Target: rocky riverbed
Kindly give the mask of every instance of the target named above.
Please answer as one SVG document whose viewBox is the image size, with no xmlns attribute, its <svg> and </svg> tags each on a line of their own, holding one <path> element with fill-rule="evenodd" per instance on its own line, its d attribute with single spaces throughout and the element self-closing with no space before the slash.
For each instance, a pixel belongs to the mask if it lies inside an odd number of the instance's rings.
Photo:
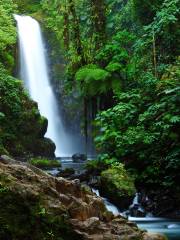
<svg viewBox="0 0 180 240">
<path fill-rule="evenodd" d="M 101 198 L 97 196 L 88 189 L 80 184 L 79 180 L 70 181 L 60 178 L 54 177 L 28 164 L 19 162 L 5 156 L 1 156 L 0 161 L 0 220 L 1 226 L 0 235 L 2 240 L 37 240 L 41 239 L 68 240 L 72 239 L 103 240 L 163 240 L 166 238 L 158 234 L 149 234 L 138 229 L 137 225 L 120 216 L 115 216 L 107 210 Z"/>
<path fill-rule="evenodd" d="M 148 230 L 150 232 L 157 232 L 165 234 L 171 240 L 179 240 L 180 236 L 180 223 L 178 215 L 174 214 L 179 212 L 177 211 L 167 211 L 167 208 L 165 207 L 166 201 L 164 203 L 163 191 L 158 192 L 153 196 L 160 196 L 161 193 L 161 200 L 157 200 L 151 196 L 152 191 L 146 192 L 141 190 L 140 192 L 135 194 L 134 198 L 130 205 L 127 207 L 126 211 L 123 211 L 121 202 L 115 201 L 114 203 L 112 199 L 107 198 L 107 194 L 101 190 L 102 183 L 99 175 L 96 169 L 95 174 L 92 172 L 85 171 L 85 162 L 78 163 L 74 163 L 70 160 L 66 161 L 62 160 L 62 168 L 60 172 L 58 172 L 58 176 L 63 176 L 69 179 L 74 179 L 78 178 L 81 182 L 89 185 L 99 190 L 92 190 L 99 196 L 103 196 L 103 200 L 108 210 L 114 213 L 115 215 L 120 214 L 127 217 L 132 221 L 137 223 L 140 228 Z M 160 211 L 162 215 L 161 217 L 156 217 L 160 209 L 163 209 L 163 211 Z M 51 174 L 56 174 L 56 171 L 51 171 Z M 174 204 L 171 204 L 169 207 L 173 208 Z M 159 204 L 160 208 L 157 208 Z M 169 199 L 171 196 L 169 194 Z"/>
</svg>

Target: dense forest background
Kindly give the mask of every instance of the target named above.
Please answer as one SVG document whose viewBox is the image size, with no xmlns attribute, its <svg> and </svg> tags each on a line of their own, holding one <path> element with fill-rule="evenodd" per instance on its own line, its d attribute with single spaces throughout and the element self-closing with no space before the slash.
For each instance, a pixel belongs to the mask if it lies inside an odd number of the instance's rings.
<svg viewBox="0 0 180 240">
<path fill-rule="evenodd" d="M 64 87 L 64 94 L 68 96 L 74 90 L 78 91 L 84 102 L 84 120 L 82 118 L 85 134 L 87 130 L 87 117 L 89 106 L 93 109 L 94 138 L 98 155 L 98 160 L 91 163 L 91 168 L 109 169 L 109 174 L 114 176 L 118 173 L 124 174 L 124 166 L 135 182 L 137 187 L 141 186 L 152 189 L 160 189 L 172 196 L 179 202 L 180 196 L 179 182 L 180 178 L 180 145 L 179 141 L 180 125 L 179 107 L 180 103 L 180 17 L 180 0 L 174 0 L 50 0 L 20 0 L 0 0 L 0 154 L 5 153 L 14 156 L 24 156 L 32 153 L 36 155 L 44 154 L 48 156 L 54 148 L 53 144 L 43 137 L 47 127 L 47 121 L 39 115 L 36 103 L 30 100 L 27 93 L 23 90 L 21 82 L 15 78 L 17 66 L 17 37 L 15 21 L 13 17 L 14 13 L 31 15 L 41 23 L 45 35 L 51 47 L 50 56 L 54 61 L 52 72 L 55 84 L 58 85 L 58 78 L 61 69 L 57 66 L 60 53 L 64 57 L 66 64 L 66 79 Z M 35 148 L 38 143 L 39 149 Z"/>
</svg>

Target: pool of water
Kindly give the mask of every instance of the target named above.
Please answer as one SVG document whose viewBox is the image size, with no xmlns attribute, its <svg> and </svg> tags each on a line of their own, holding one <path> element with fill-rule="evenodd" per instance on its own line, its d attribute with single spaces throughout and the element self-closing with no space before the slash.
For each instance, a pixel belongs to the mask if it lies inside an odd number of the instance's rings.
<svg viewBox="0 0 180 240">
<path fill-rule="evenodd" d="M 180 221 L 171 219 L 161 218 L 137 218 L 129 217 L 129 220 L 135 222 L 136 222 L 139 227 L 139 228 L 144 229 L 150 232 L 155 233 L 161 233 L 167 236 L 169 240 L 180 240 Z"/>
</svg>

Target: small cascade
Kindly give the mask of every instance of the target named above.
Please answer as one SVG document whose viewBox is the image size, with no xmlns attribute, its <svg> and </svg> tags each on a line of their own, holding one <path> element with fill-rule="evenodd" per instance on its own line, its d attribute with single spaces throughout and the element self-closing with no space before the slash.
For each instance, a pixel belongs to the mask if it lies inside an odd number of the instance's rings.
<svg viewBox="0 0 180 240">
<path fill-rule="evenodd" d="M 136 193 L 134 199 L 133 198 L 133 203 L 130 205 L 129 210 L 129 215 L 133 217 L 145 217 L 146 215 L 146 213 L 144 209 L 139 200 L 140 196 L 140 193 Z"/>
<path fill-rule="evenodd" d="M 133 206 L 139 204 L 138 198 L 139 194 L 137 193 L 136 193 L 134 198 L 133 201 L 133 205 L 132 203 Z"/>
<path fill-rule="evenodd" d="M 154 217 L 146 214 L 146 217 L 136 217 L 130 216 L 130 209 L 125 212 L 120 212 L 118 208 L 113 204 L 106 199 L 107 198 L 102 198 L 107 209 L 115 215 L 122 215 L 123 217 L 127 217 L 129 221 L 135 222 L 138 226 L 140 228 L 149 232 L 154 233 L 158 233 L 163 234 L 168 237 L 169 240 L 179 240 L 180 238 L 180 221 L 178 220 L 163 218 Z M 139 208 L 141 209 L 142 207 L 139 201 L 140 195 L 140 193 L 136 193 L 136 194 L 130 207 L 131 208 L 138 205 L 138 210 Z M 93 192 L 99 197 L 100 197 L 99 191 L 96 189 L 92 189 Z"/>
<path fill-rule="evenodd" d="M 104 198 L 102 197 L 103 200 L 106 207 L 108 211 L 112 212 L 115 216 L 120 215 L 120 213 L 119 209 L 106 198 Z M 95 189 L 92 189 L 93 193 L 94 192 L 99 198 L 100 196 L 99 190 Z"/>
<path fill-rule="evenodd" d="M 77 139 L 74 138 L 71 134 L 67 134 L 64 127 L 61 114 L 60 114 L 56 99 L 51 86 L 48 73 L 48 66 L 46 62 L 46 54 L 40 27 L 39 23 L 34 19 L 32 17 L 15 15 L 15 18 L 17 22 L 19 39 L 20 57 L 20 77 L 24 82 L 25 86 L 33 100 L 37 102 L 41 115 L 48 119 L 48 127 L 47 132 L 45 136 L 53 140 L 56 145 L 56 151 L 55 153 L 57 157 L 62 156 L 70 156 L 75 153 L 76 153 L 79 148 Z"/>
</svg>

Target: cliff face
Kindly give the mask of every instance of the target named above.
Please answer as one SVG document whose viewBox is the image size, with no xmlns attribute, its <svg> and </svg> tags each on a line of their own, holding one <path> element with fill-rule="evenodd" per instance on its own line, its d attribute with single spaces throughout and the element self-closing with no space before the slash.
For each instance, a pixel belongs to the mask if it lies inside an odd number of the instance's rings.
<svg viewBox="0 0 180 240">
<path fill-rule="evenodd" d="M 121 217 L 116 217 L 107 211 L 102 200 L 84 187 L 80 185 L 78 180 L 68 181 L 62 178 L 55 178 L 32 166 L 27 164 L 15 161 L 5 156 L 1 156 L 0 163 L 0 226 L 0 240 L 34 240 L 47 239 L 60 240 L 65 239 L 69 240 L 82 239 L 103 240 L 107 239 L 128 240 L 147 240 L 164 239 L 163 237 L 156 235 L 151 236 L 139 230 L 136 225 L 128 221 Z"/>
</svg>

